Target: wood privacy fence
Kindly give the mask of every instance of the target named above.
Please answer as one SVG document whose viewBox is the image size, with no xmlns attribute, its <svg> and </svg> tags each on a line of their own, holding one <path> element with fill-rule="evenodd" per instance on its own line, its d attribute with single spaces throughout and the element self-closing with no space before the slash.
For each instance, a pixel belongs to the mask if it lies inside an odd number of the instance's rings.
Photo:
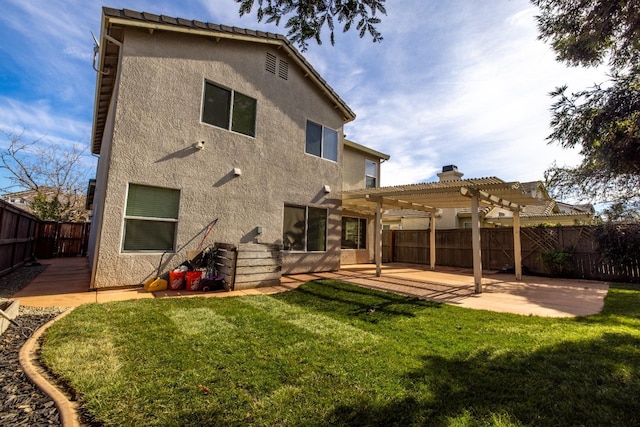
<svg viewBox="0 0 640 427">
<path fill-rule="evenodd" d="M 0 276 L 8 273 L 21 266 L 29 259 L 34 252 L 36 242 L 37 228 L 40 221 L 38 218 L 4 201 L 0 200 Z"/>
<path fill-rule="evenodd" d="M 0 276 L 4 275 L 23 265 L 34 255 L 39 258 L 82 256 L 86 255 L 90 227 L 90 223 L 78 223 L 43 221 L 27 212 L 15 207 L 4 201 L 0 200 Z"/>
<path fill-rule="evenodd" d="M 43 221 L 39 223 L 38 229 L 36 249 L 35 253 L 37 258 L 67 257 L 82 256 L 86 255 L 90 229 L 90 223 L 84 222 L 65 222 Z"/>
<path fill-rule="evenodd" d="M 529 227 L 521 229 L 521 247 L 523 270 L 524 274 L 535 274 L 550 275 L 555 273 L 542 261 L 543 253 L 563 250 L 570 254 L 569 265 L 562 274 L 563 276 L 596 280 L 609 280 L 629 282 L 640 282 L 640 256 L 627 265 L 617 266 L 605 261 L 601 255 L 595 238 L 596 226 L 571 226 L 569 227 Z M 383 262 L 402 262 L 422 264 L 429 264 L 429 230 L 384 230 L 383 235 Z M 436 265 L 473 268 L 471 229 L 454 229 L 452 230 L 436 230 Z M 513 247 L 513 228 L 482 228 L 481 233 L 482 269 L 497 270 L 514 268 Z"/>
</svg>

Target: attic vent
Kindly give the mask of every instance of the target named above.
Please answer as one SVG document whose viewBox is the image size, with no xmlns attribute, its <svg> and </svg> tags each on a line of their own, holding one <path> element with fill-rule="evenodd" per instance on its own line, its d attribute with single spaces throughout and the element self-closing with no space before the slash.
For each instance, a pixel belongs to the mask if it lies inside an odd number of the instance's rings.
<svg viewBox="0 0 640 427">
<path fill-rule="evenodd" d="M 278 73 L 279 77 L 285 80 L 288 80 L 288 71 L 289 67 L 287 62 L 280 60 L 279 62 L 279 66 Z"/>
<path fill-rule="evenodd" d="M 266 55 L 266 61 L 265 70 L 273 74 L 277 73 L 276 72 L 276 57 L 273 55 L 267 52 Z"/>
</svg>

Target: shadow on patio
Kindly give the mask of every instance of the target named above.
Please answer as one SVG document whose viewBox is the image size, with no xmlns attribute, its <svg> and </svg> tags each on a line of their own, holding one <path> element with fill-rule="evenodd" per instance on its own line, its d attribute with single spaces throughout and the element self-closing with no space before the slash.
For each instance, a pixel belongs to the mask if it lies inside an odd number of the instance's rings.
<svg viewBox="0 0 640 427">
<path fill-rule="evenodd" d="M 339 272 L 300 274 L 283 277 L 283 283 L 300 282 L 322 279 L 333 279 L 371 288 L 411 296 L 458 305 L 462 307 L 537 316 L 560 317 L 584 316 L 598 313 L 603 307 L 608 285 L 603 282 L 530 276 L 524 276 L 522 281 L 516 281 L 513 275 L 483 271 L 483 294 L 474 294 L 473 270 L 438 266 L 436 271 L 430 271 L 427 266 L 399 263 L 383 264 L 381 277 L 375 277 L 375 264 L 344 265 Z"/>
</svg>

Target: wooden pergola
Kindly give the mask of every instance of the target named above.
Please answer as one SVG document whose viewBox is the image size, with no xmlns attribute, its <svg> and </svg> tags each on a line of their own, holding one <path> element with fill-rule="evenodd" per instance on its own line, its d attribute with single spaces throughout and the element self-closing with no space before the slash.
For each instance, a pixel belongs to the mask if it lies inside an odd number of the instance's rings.
<svg viewBox="0 0 640 427">
<path fill-rule="evenodd" d="M 430 213 L 430 268 L 435 271 L 436 257 L 435 232 L 436 227 L 435 220 L 437 209 L 448 208 L 471 208 L 472 218 L 472 244 L 475 293 L 482 293 L 482 268 L 480 238 L 480 223 L 479 210 L 486 206 L 496 206 L 513 211 L 513 231 L 515 271 L 516 280 L 521 280 L 522 272 L 519 213 L 525 205 L 545 204 L 545 200 L 534 197 L 525 191 L 519 182 L 506 182 L 494 177 L 477 179 L 457 180 L 347 191 L 342 193 L 343 212 L 371 216 L 375 215 L 375 252 L 376 275 L 381 277 L 382 249 L 382 214 L 384 209 L 408 209 Z"/>
</svg>

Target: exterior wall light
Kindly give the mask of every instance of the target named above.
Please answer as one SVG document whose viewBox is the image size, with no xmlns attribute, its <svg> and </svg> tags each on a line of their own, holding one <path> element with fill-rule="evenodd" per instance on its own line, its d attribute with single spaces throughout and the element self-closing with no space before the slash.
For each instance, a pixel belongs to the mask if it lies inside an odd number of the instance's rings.
<svg viewBox="0 0 640 427">
<path fill-rule="evenodd" d="M 330 193 L 331 191 L 331 189 L 329 185 L 324 185 L 323 189 L 324 193 Z"/>
<path fill-rule="evenodd" d="M 202 150 L 204 147 L 205 141 L 199 141 L 194 144 L 193 147 L 198 150 Z"/>
<path fill-rule="evenodd" d="M 242 174 L 242 172 L 240 168 L 234 168 L 233 170 L 233 174 L 236 176 L 241 176 Z"/>
</svg>

